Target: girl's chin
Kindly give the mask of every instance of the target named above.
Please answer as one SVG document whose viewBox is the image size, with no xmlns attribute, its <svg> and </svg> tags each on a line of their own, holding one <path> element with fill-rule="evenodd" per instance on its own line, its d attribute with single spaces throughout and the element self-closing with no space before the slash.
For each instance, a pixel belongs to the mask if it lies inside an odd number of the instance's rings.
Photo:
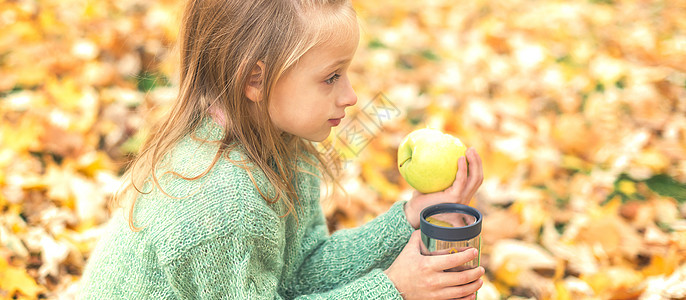
<svg viewBox="0 0 686 300">
<path fill-rule="evenodd" d="M 310 141 L 315 142 L 323 142 L 329 136 L 331 132 L 330 127 L 328 131 L 319 134 L 308 137 L 302 137 Z"/>
</svg>

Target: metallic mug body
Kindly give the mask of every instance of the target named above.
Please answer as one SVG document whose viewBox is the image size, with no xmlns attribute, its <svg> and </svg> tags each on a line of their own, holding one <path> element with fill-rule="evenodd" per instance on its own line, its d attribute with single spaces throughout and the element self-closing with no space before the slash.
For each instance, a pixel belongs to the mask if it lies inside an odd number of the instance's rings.
<svg viewBox="0 0 686 300">
<path fill-rule="evenodd" d="M 446 270 L 447 271 L 460 271 L 478 267 L 480 264 L 480 255 L 482 214 L 479 211 L 466 205 L 451 203 L 444 203 L 428 207 L 421 212 L 420 219 L 421 241 L 422 239 L 421 252 L 424 255 L 439 255 L 460 252 L 472 248 L 479 250 L 479 254 L 477 258 L 462 265 Z"/>
</svg>

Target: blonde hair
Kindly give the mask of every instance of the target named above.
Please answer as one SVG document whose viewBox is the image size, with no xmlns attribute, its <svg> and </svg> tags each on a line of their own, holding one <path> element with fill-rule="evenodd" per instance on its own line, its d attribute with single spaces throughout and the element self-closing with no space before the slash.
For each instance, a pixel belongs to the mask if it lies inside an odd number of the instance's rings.
<svg viewBox="0 0 686 300">
<path fill-rule="evenodd" d="M 223 119 L 224 135 L 216 156 L 208 169 L 198 176 L 186 177 L 180 174 L 169 172 L 187 180 L 197 179 L 207 174 L 222 155 L 226 157 L 236 143 L 242 145 L 249 162 L 263 171 L 270 184 L 274 187 L 275 195 L 269 197 L 253 182 L 266 202 L 284 201 L 288 209 L 284 217 L 292 213 L 297 218 L 295 207 L 299 201 L 294 184 L 298 171 L 296 161 L 303 158 L 306 163 L 319 167 L 325 177 L 333 179 L 336 172 L 329 162 L 336 162 L 316 150 L 312 143 L 301 138 L 279 131 L 268 117 L 269 94 L 279 78 L 309 50 L 318 45 L 332 42 L 345 31 L 335 26 L 352 24 L 357 27 L 356 14 L 348 0 L 189 0 L 184 11 L 178 44 L 180 59 L 179 94 L 168 115 L 154 126 L 139 152 L 124 175 L 125 184 L 115 196 L 113 203 L 121 206 L 127 200 L 129 227 L 136 232 L 141 229 L 134 226 L 133 211 L 137 196 L 150 192 L 140 190 L 148 181 L 165 193 L 158 181 L 156 172 L 162 159 L 181 138 L 196 131 L 212 108 L 219 112 L 219 119 Z M 262 101 L 254 102 L 247 99 L 244 89 L 253 68 L 259 61 L 265 64 L 262 76 Z M 309 153 L 314 159 L 308 159 Z"/>
</svg>

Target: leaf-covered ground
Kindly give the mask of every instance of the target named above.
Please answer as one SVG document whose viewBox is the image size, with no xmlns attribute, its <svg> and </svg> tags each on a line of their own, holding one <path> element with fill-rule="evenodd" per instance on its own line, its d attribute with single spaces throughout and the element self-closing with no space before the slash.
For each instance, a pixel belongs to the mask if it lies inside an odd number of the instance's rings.
<svg viewBox="0 0 686 300">
<path fill-rule="evenodd" d="M 334 193 L 323 202 L 333 230 L 359 225 L 386 210 L 394 201 L 408 198 L 412 190 L 400 177 L 395 164 L 397 147 L 404 134 L 427 125 L 453 134 L 482 154 L 486 178 L 473 204 L 485 214 L 482 262 L 488 272 L 478 299 L 686 299 L 686 17 L 686 1 L 649 0 L 541 1 L 355 0 L 363 35 L 350 75 L 359 98 L 358 107 L 322 147 L 332 147 L 345 157 L 346 173 L 341 182 L 348 194 Z M 72 298 L 87 258 L 110 214 L 105 204 L 116 188 L 125 162 L 137 151 L 150 120 L 160 115 L 174 97 L 174 51 L 181 1 L 12 0 L 0 2 L 0 298 Z"/>
</svg>

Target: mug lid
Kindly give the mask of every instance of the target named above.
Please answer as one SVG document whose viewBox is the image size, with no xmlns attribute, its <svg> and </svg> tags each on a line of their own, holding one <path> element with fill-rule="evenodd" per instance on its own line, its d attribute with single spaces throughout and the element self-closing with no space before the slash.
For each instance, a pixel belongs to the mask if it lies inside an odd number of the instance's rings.
<svg viewBox="0 0 686 300">
<path fill-rule="evenodd" d="M 481 233 L 482 223 L 482 216 L 480 212 L 474 208 L 466 205 L 454 203 L 443 203 L 426 207 L 420 214 L 420 229 L 423 234 L 433 239 L 448 241 L 460 241 L 469 240 L 477 236 Z M 459 226 L 455 227 L 451 224 L 440 220 L 432 223 L 426 219 L 439 214 L 452 214 L 466 216 L 474 219 L 463 226 Z M 453 227 L 437 225 L 444 223 Z"/>
</svg>

